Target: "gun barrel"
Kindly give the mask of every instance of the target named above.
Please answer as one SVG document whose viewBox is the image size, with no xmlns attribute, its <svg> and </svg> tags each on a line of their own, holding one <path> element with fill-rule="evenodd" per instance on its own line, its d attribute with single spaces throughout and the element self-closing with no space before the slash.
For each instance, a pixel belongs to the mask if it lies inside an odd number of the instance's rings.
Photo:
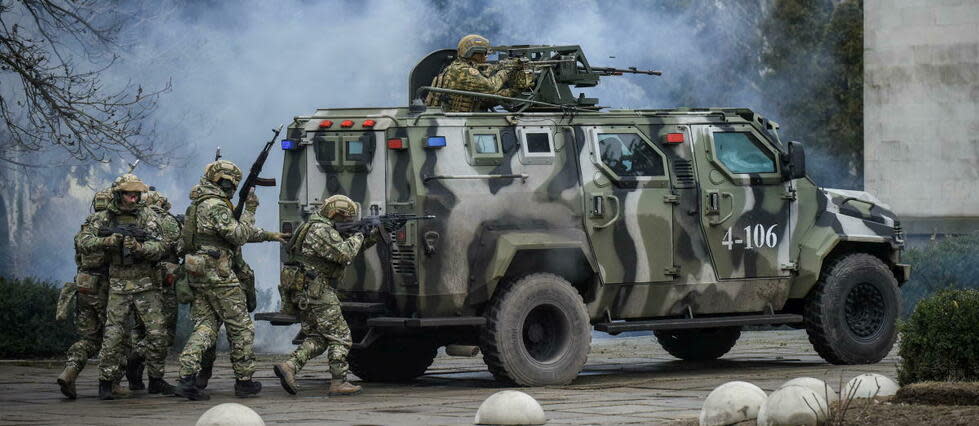
<svg viewBox="0 0 979 426">
<path fill-rule="evenodd" d="M 591 71 L 604 75 L 621 75 L 625 73 L 636 74 L 653 75 L 658 76 L 662 75 L 662 71 L 654 70 L 640 70 L 635 67 L 630 67 L 626 69 L 622 69 L 609 67 L 591 67 Z M 584 70 L 584 68 L 580 68 L 578 69 Z"/>
</svg>

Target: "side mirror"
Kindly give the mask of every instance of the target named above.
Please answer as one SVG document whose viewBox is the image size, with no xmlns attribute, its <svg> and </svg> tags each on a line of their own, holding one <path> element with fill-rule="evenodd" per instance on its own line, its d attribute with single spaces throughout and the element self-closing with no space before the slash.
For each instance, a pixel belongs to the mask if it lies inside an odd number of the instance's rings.
<svg viewBox="0 0 979 426">
<path fill-rule="evenodd" d="M 805 177 L 806 175 L 806 170 L 805 153 L 803 145 L 800 142 L 792 141 L 788 143 L 788 152 L 783 158 L 783 178 L 786 180 L 792 180 Z"/>
</svg>

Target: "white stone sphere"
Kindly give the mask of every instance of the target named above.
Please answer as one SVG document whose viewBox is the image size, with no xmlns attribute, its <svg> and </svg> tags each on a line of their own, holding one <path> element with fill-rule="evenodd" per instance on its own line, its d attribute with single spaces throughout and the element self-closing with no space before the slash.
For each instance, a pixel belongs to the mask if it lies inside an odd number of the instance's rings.
<svg viewBox="0 0 979 426">
<path fill-rule="evenodd" d="M 496 393 L 487 398 L 480 406 L 475 416 L 474 424 L 481 425 L 541 425 L 547 422 L 544 413 L 539 403 L 531 396 L 523 392 L 511 390 L 504 390 Z"/>
<path fill-rule="evenodd" d="M 236 403 L 223 403 L 215 406 L 206 411 L 199 419 L 195 425 L 199 426 L 265 426 L 263 419 L 252 409 L 244 405 Z"/>
<path fill-rule="evenodd" d="M 863 398 L 890 397 L 895 395 L 899 388 L 898 384 L 888 377 L 874 373 L 867 373 L 855 377 L 846 383 L 841 391 L 842 398 Z"/>
<path fill-rule="evenodd" d="M 704 426 L 712 426 L 729 425 L 757 418 L 758 411 L 766 399 L 766 393 L 756 385 L 741 381 L 731 381 L 723 384 L 714 389 L 705 399 L 699 418 L 699 425 Z"/>
<path fill-rule="evenodd" d="M 820 379 L 809 377 L 800 377 L 788 381 L 779 387 L 783 387 L 796 385 L 805 387 L 824 397 L 829 404 L 831 404 L 839 400 L 839 397 L 833 388 Z"/>
<path fill-rule="evenodd" d="M 823 397 L 806 387 L 793 385 L 780 388 L 771 394 L 759 410 L 757 420 L 757 426 L 801 425 L 812 426 L 820 424 L 825 421 L 829 413 L 828 405 Z"/>
</svg>

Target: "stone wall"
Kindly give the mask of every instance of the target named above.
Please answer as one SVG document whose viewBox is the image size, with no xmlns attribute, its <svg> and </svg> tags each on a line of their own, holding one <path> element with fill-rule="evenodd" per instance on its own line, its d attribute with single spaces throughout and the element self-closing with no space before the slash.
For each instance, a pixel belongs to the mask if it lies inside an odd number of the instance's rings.
<svg viewBox="0 0 979 426">
<path fill-rule="evenodd" d="M 864 83 L 865 133 L 865 189 L 891 205 L 902 218 L 906 230 L 913 234 L 958 233 L 979 230 L 979 0 L 865 0 Z"/>
</svg>

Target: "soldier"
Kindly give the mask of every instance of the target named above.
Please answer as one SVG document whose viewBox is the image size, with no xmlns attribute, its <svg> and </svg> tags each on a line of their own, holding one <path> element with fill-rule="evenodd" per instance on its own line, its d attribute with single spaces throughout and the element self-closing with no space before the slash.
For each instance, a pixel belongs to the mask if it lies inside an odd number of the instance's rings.
<svg viewBox="0 0 979 426">
<path fill-rule="evenodd" d="M 75 380 L 87 363 L 88 359 L 98 354 L 102 341 L 106 315 L 105 311 L 109 288 L 108 283 L 108 266 L 104 251 L 100 250 L 82 254 L 75 243 L 76 254 L 75 258 L 77 269 L 73 289 L 77 295 L 75 305 L 75 326 L 79 339 L 67 349 L 67 360 L 65 369 L 58 377 L 57 381 L 63 394 L 68 398 L 73 400 L 77 398 Z M 112 197 L 110 189 L 106 189 L 96 193 L 93 199 L 92 208 L 96 214 L 106 209 Z M 113 387 L 112 393 L 118 397 L 124 397 L 129 394 L 116 383 Z M 94 213 L 84 220 L 86 225 L 94 219 Z M 72 292 L 72 287 L 66 289 Z"/>
<path fill-rule="evenodd" d="M 177 304 L 175 290 L 176 271 L 179 266 L 178 254 L 180 250 L 180 225 L 178 221 L 170 212 L 171 204 L 163 194 L 154 190 L 147 192 L 144 203 L 158 215 L 162 241 L 166 247 L 166 253 L 159 264 L 162 287 L 163 314 L 166 321 L 166 348 L 170 348 L 174 342 L 177 318 Z M 130 390 L 141 390 L 145 388 L 142 379 L 148 347 L 145 324 L 137 318 L 132 334 L 132 350 L 127 363 L 126 374 Z M 172 394 L 172 388 L 167 388 L 165 394 Z"/>
<path fill-rule="evenodd" d="M 230 199 L 242 177 L 241 169 L 229 161 L 220 160 L 207 164 L 202 180 L 191 191 L 192 204 L 187 211 L 181 237 L 186 251 L 184 266 L 188 281 L 194 293 L 191 315 L 195 328 L 180 356 L 180 380 L 175 393 L 192 400 L 209 400 L 208 394 L 196 386 L 197 378 L 202 369 L 202 358 L 216 343 L 218 328 L 224 323 L 231 346 L 231 359 L 236 379 L 235 394 L 240 397 L 256 395 L 261 389 L 261 384 L 252 379 L 255 368 L 255 357 L 253 352 L 254 326 L 247 310 L 247 297 L 234 268 L 234 257 L 240 247 L 250 241 L 284 241 L 282 234 L 263 230 L 254 226 L 254 213 L 257 207 L 257 198 L 252 194 L 240 221 L 235 220 Z"/>
<path fill-rule="evenodd" d="M 301 265 L 302 272 L 293 274 L 292 287 L 293 301 L 298 308 L 303 333 L 307 336 L 287 361 L 274 366 L 274 371 L 284 389 L 294 395 L 299 389 L 294 377 L 307 361 L 327 351 L 332 379 L 328 395 L 351 395 L 361 392 L 361 387 L 347 382 L 348 365 L 346 360 L 351 344 L 351 333 L 341 311 L 341 306 L 334 289 L 343 274 L 346 267 L 361 251 L 374 243 L 376 236 L 374 230 L 364 231 L 369 234 L 366 242 L 364 232 L 357 232 L 344 239 L 334 227 L 333 223 L 347 221 L 357 216 L 357 206 L 348 196 L 334 195 L 325 200 L 319 212 L 313 214 L 307 222 L 298 229 L 288 247 L 290 262 Z M 295 277 L 306 282 L 295 282 Z"/>
<path fill-rule="evenodd" d="M 147 363 L 149 380 L 149 393 L 167 393 L 173 387 L 164 381 L 166 346 L 166 321 L 162 313 L 161 284 L 156 265 L 167 249 L 159 239 L 160 232 L 157 215 L 139 201 L 141 197 L 149 188 L 133 174 L 125 174 L 116 179 L 112 189 L 113 197 L 104 211 L 96 213 L 84 226 L 76 239 L 76 243 L 82 255 L 103 252 L 108 256 L 109 269 L 109 293 L 106 310 L 106 321 L 101 351 L 99 399 L 113 399 L 112 390 L 113 383 L 121 378 L 123 362 L 128 352 L 128 323 L 133 311 L 146 326 Z"/>
<path fill-rule="evenodd" d="M 487 38 L 477 35 L 471 34 L 460 39 L 457 49 L 457 58 L 444 69 L 433 81 L 431 86 L 435 87 L 509 96 L 514 94 L 504 88 L 515 69 L 508 67 L 489 66 L 486 71 L 487 75 L 480 71 L 479 65 L 485 63 L 490 44 Z M 426 98 L 426 105 L 433 106 L 441 106 L 444 112 L 471 112 L 482 111 L 498 103 L 471 96 L 430 92 Z"/>
</svg>

